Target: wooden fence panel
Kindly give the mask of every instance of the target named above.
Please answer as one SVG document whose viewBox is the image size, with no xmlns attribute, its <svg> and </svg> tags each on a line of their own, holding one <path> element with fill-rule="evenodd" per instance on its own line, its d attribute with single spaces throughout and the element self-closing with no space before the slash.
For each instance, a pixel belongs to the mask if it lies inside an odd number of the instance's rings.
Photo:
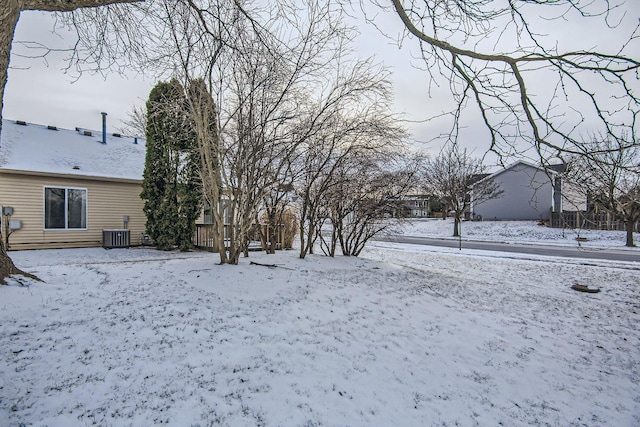
<svg viewBox="0 0 640 427">
<path fill-rule="evenodd" d="M 618 230 L 622 231 L 626 230 L 625 222 L 619 219 L 607 212 L 601 213 L 573 211 L 559 212 L 551 213 L 550 227 L 555 228 L 588 229 L 597 230 Z M 636 223 L 634 229 L 636 232 L 640 232 L 640 224 Z"/>
<path fill-rule="evenodd" d="M 216 241 L 214 237 L 214 224 L 196 224 L 196 231 L 195 235 L 193 239 L 194 246 L 199 249 L 207 250 L 213 252 L 218 252 L 218 246 Z"/>
<path fill-rule="evenodd" d="M 218 253 L 218 245 L 215 239 L 214 224 L 196 224 L 196 232 L 193 238 L 193 243 L 196 248 Z M 262 249 L 266 249 L 265 244 L 268 248 L 270 238 L 274 238 L 276 249 L 283 249 L 284 233 L 284 224 L 274 231 L 266 225 L 261 225 L 262 231 L 267 238 L 267 242 L 261 242 Z M 260 232 L 256 227 L 248 238 L 253 241 L 261 241 Z M 228 248 L 230 232 L 230 226 L 225 224 L 225 243 Z"/>
</svg>

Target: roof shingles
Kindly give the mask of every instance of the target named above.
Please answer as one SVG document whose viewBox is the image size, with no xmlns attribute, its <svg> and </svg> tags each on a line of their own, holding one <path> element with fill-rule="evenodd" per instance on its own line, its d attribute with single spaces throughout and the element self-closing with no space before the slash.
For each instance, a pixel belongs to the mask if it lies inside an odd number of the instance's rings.
<svg viewBox="0 0 640 427">
<path fill-rule="evenodd" d="M 145 157 L 145 141 L 141 138 L 136 138 L 126 136 L 118 137 L 107 134 L 106 144 L 102 144 L 102 132 L 91 130 L 92 136 L 84 135 L 85 128 L 78 131 L 58 128 L 57 132 L 45 126 L 33 124 L 21 125 L 11 120 L 3 120 L 0 147 L 0 168 L 24 171 L 98 177 L 142 180 Z"/>
</svg>

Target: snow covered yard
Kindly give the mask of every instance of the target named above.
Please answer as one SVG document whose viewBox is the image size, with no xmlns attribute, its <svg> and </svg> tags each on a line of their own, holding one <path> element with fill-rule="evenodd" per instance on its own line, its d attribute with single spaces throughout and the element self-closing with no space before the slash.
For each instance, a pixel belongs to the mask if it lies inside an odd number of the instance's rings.
<svg viewBox="0 0 640 427">
<path fill-rule="evenodd" d="M 608 231 L 596 230 L 551 228 L 543 225 L 539 225 L 537 221 L 462 221 L 462 239 L 525 244 L 537 244 L 595 248 L 610 248 L 623 249 L 625 244 L 626 231 Z M 453 239 L 453 218 L 445 220 L 434 218 L 428 219 L 413 219 L 401 227 L 395 227 L 393 232 L 410 236 L 416 236 Z M 633 233 L 636 244 L 640 245 L 640 233 Z"/>
<path fill-rule="evenodd" d="M 299 261 L 293 251 L 270 256 L 253 253 L 238 266 L 217 266 L 215 253 L 163 253 L 147 249 L 32 251 L 11 253 L 17 264 L 47 281 L 26 287 L 0 287 L 0 425 L 130 425 L 333 426 L 338 425 L 417 426 L 466 425 L 640 426 L 640 273 L 637 265 L 601 263 L 590 267 L 575 261 L 548 262 L 494 258 L 472 253 L 437 253 L 403 245 L 374 244 L 359 258 L 311 256 Z M 582 294 L 568 289 L 575 282 L 603 288 L 600 294 Z M 249 265 L 250 261 L 279 264 L 283 269 Z"/>
</svg>

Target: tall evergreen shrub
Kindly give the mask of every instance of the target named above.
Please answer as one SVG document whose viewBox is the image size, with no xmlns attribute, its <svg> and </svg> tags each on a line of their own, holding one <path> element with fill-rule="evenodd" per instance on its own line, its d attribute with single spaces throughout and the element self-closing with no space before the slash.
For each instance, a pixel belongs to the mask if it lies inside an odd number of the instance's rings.
<svg viewBox="0 0 640 427">
<path fill-rule="evenodd" d="M 147 102 L 146 155 L 141 197 L 144 201 L 144 210 L 147 220 L 147 231 L 158 249 L 169 250 L 178 247 L 182 250 L 189 250 L 192 246 L 192 239 L 195 229 L 195 221 L 199 213 L 202 197 L 198 166 L 199 159 L 193 127 L 186 106 L 186 101 L 182 85 L 175 79 L 168 82 L 160 82 L 152 89 Z"/>
</svg>

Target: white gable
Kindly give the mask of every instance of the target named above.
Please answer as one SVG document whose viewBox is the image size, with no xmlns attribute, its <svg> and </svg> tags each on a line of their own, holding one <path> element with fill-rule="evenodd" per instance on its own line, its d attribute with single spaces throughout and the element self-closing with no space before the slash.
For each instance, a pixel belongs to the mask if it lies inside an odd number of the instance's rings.
<svg viewBox="0 0 640 427">
<path fill-rule="evenodd" d="M 52 130 L 46 126 L 31 124 L 21 125 L 11 120 L 3 120 L 0 143 L 0 168 L 28 171 L 114 178 L 120 178 L 142 180 L 145 157 L 145 141 L 141 137 L 136 140 L 132 137 L 117 137 L 107 132 L 106 144 L 102 144 L 102 132 L 83 129 L 75 130 L 62 129 Z M 85 135 L 85 131 L 90 132 L 91 136 Z"/>
</svg>

